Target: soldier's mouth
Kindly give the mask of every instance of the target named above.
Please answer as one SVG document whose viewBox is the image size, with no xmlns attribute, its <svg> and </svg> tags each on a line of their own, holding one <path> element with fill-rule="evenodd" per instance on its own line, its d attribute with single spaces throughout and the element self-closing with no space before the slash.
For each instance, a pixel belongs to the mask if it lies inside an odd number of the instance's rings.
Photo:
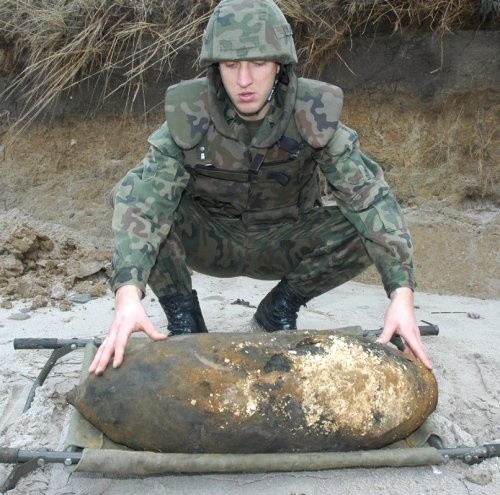
<svg viewBox="0 0 500 495">
<path fill-rule="evenodd" d="M 240 101 L 245 102 L 249 102 L 253 100 L 255 96 L 255 93 L 251 92 L 247 92 L 243 93 L 239 93 L 238 96 Z"/>
</svg>

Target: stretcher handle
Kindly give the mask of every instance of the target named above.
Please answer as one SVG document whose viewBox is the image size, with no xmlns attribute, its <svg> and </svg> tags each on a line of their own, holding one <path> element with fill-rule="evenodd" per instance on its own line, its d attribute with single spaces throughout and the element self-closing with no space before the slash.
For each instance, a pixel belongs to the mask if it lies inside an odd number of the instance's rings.
<svg viewBox="0 0 500 495">
<path fill-rule="evenodd" d="M 15 350 L 24 349 L 57 349 L 65 347 L 71 347 L 76 349 L 78 347 L 84 347 L 88 344 L 93 344 L 97 346 L 101 346 L 102 339 L 98 338 L 88 339 L 76 339 L 78 338 L 70 339 L 44 338 L 15 338 L 13 344 Z"/>
</svg>

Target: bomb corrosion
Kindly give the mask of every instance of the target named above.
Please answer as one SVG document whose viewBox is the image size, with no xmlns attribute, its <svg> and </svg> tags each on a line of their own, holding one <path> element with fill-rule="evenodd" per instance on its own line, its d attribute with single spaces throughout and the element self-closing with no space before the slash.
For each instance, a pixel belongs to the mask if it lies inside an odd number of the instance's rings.
<svg viewBox="0 0 500 495">
<path fill-rule="evenodd" d="M 180 336 L 157 342 L 140 339 L 130 339 L 124 363 L 117 369 L 108 368 L 102 376 L 90 376 L 70 393 L 68 399 L 83 416 L 112 440 L 137 450 L 186 453 L 234 453 L 344 451 L 381 447 L 404 438 L 419 427 L 435 408 L 437 401 L 437 385 L 433 374 L 418 361 L 392 348 L 361 338 L 337 334 L 333 331 L 287 331 L 271 333 L 215 333 Z"/>
</svg>

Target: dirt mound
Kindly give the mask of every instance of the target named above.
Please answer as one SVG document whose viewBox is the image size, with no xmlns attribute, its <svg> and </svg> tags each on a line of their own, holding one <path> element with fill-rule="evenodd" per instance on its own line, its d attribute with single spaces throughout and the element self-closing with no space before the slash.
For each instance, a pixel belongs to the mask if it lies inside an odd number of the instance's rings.
<svg viewBox="0 0 500 495">
<path fill-rule="evenodd" d="M 26 223 L 14 225 L 14 228 L 0 244 L 0 295 L 4 296 L 2 307 L 11 307 L 11 299 L 32 299 L 32 309 L 52 305 L 65 309 L 75 302 L 84 302 L 90 298 L 102 296 L 106 291 L 106 282 L 110 267 L 110 251 L 103 249 L 83 246 L 81 242 L 67 234 L 57 235 L 46 235 Z"/>
</svg>

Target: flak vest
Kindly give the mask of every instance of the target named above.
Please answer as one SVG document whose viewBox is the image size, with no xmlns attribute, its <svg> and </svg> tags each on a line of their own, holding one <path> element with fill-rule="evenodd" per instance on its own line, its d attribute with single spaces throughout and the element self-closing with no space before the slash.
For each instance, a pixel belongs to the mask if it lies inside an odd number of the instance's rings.
<svg viewBox="0 0 500 495">
<path fill-rule="evenodd" d="M 184 153 L 184 166 L 191 176 L 187 189 L 188 193 L 212 214 L 241 219 L 246 225 L 265 224 L 297 220 L 300 214 L 306 212 L 321 203 L 319 168 L 314 156 L 334 137 L 342 105 L 342 93 L 339 88 L 321 82 L 299 78 L 294 109 L 283 133 L 276 142 L 265 148 L 253 146 L 219 131 L 209 115 L 207 100 L 207 79 L 197 79 L 184 82 L 168 89 L 166 97 L 166 112 L 168 125 L 172 138 Z"/>
</svg>

